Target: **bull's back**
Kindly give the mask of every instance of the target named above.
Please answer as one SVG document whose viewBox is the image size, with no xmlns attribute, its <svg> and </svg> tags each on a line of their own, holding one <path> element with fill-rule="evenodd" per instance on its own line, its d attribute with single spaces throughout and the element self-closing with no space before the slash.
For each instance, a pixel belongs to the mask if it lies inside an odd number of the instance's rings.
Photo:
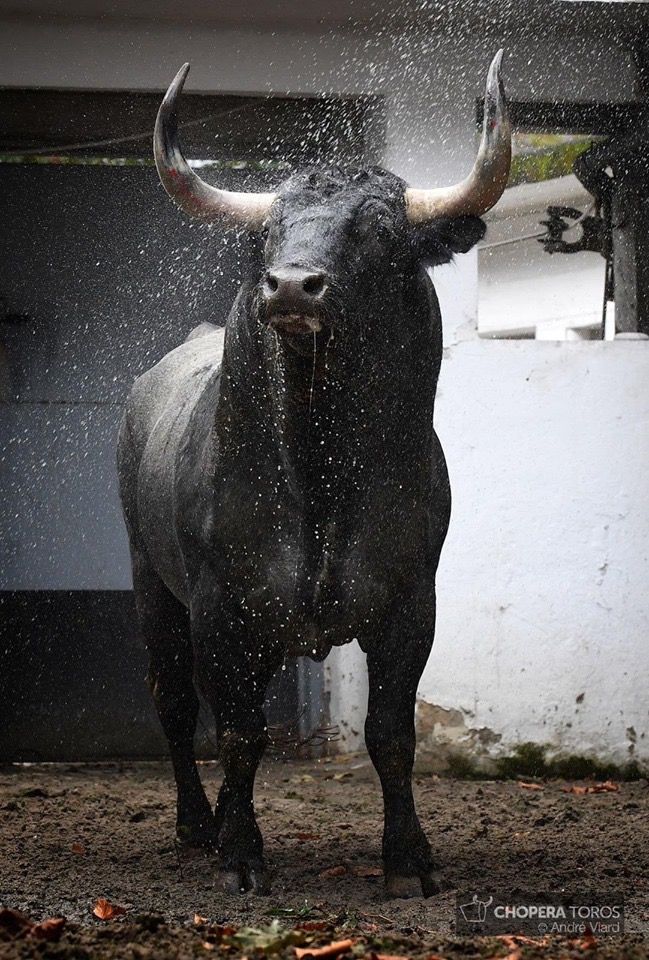
<svg viewBox="0 0 649 960">
<path fill-rule="evenodd" d="M 148 561 L 168 587 L 181 601 L 186 602 L 184 566 L 177 536 L 175 509 L 175 485 L 178 451 L 197 404 L 208 384 L 212 390 L 219 376 L 223 350 L 224 330 L 216 329 L 177 347 L 137 380 L 128 398 L 120 432 L 118 451 L 118 468 L 121 496 L 131 543 Z"/>
</svg>

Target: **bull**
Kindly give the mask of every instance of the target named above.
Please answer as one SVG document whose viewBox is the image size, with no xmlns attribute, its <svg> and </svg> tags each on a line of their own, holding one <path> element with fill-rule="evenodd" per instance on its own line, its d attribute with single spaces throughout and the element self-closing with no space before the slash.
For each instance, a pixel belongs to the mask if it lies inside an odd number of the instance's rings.
<svg viewBox="0 0 649 960">
<path fill-rule="evenodd" d="M 160 106 L 154 134 L 155 163 L 166 191 L 187 215 L 255 232 L 264 248 L 258 271 L 244 280 L 223 329 L 203 327 L 137 380 L 128 398 L 117 445 L 120 489 L 129 538 L 137 613 L 150 661 L 149 683 L 170 751 L 177 788 L 177 836 L 183 843 L 216 847 L 218 886 L 229 893 L 268 891 L 262 839 L 253 808 L 254 777 L 268 738 L 263 706 L 268 682 L 288 654 L 323 659 L 333 646 L 356 641 L 367 655 L 369 698 L 364 738 L 382 787 L 384 807 L 382 854 L 388 895 L 437 892 L 441 878 L 415 809 L 411 781 L 415 747 L 414 709 L 418 683 L 431 649 L 435 624 L 435 575 L 450 516 L 450 488 L 444 456 L 432 422 L 442 349 L 441 314 L 428 269 L 470 249 L 484 234 L 482 216 L 505 189 L 511 158 L 511 134 L 501 76 L 501 50 L 488 73 L 482 141 L 471 174 L 450 188 L 413 189 L 384 169 L 308 169 L 294 174 L 273 193 L 232 193 L 204 183 L 183 158 L 177 131 L 177 102 L 190 66 L 180 69 Z M 193 747 L 199 690 L 214 713 L 223 779 L 213 813 L 197 772 Z"/>
</svg>

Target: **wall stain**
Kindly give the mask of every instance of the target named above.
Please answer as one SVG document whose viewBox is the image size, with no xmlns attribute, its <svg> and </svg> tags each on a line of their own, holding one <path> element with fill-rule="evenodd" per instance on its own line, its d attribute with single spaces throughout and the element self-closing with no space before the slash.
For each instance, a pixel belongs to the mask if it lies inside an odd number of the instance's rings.
<svg viewBox="0 0 649 960">
<path fill-rule="evenodd" d="M 434 773 L 462 778 L 517 779 L 522 777 L 607 780 L 605 779 L 632 780 L 647 777 L 649 769 L 633 757 L 637 735 L 633 726 L 627 729 L 630 759 L 623 765 L 584 755 L 559 753 L 548 745 L 529 742 L 518 744 L 506 754 L 499 751 L 502 735 L 486 727 L 470 727 L 466 720 L 472 716 L 471 711 L 445 707 L 419 700 L 416 709 L 417 750 L 415 770 L 420 773 Z"/>
</svg>

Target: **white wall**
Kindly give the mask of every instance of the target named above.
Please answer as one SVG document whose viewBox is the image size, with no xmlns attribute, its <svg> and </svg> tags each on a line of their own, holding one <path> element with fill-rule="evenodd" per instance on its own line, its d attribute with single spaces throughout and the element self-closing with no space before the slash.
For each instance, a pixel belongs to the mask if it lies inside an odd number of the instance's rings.
<svg viewBox="0 0 649 960">
<path fill-rule="evenodd" d="M 646 601 L 648 524 L 645 497 L 649 466 L 648 415 L 649 349 L 645 343 L 544 343 L 477 340 L 476 256 L 474 252 L 435 274 L 445 320 L 446 351 L 436 420 L 449 462 L 455 501 L 451 530 L 439 573 L 439 624 L 435 649 L 421 683 L 419 721 L 423 755 L 435 757 L 443 740 L 473 756 L 507 750 L 530 739 L 565 750 L 626 760 L 635 729 L 637 754 L 647 759 L 646 681 L 649 675 Z M 0 25 L 0 85 L 111 89 L 164 89 L 180 63 L 193 62 L 188 88 L 212 92 L 383 93 L 387 102 L 385 164 L 417 186 L 458 179 L 470 165 L 475 145 L 473 98 L 480 93 L 489 59 L 503 39 L 510 49 L 505 73 L 510 94 L 521 98 L 630 99 L 633 94 L 629 51 L 583 37 L 558 39 L 461 36 L 441 23 L 435 35 L 418 26 L 410 32 L 388 34 L 380 24 L 345 30 L 236 27 L 138 22 L 29 20 L 22 17 Z M 333 719 L 342 722 L 346 748 L 359 744 L 365 686 L 362 656 L 351 648 L 336 653 L 328 667 Z"/>
<path fill-rule="evenodd" d="M 436 644 L 419 692 L 424 701 L 463 712 L 464 724 L 451 723 L 450 740 L 459 737 L 472 752 L 498 754 L 526 741 L 545 743 L 562 752 L 590 753 L 622 763 L 634 755 L 649 762 L 649 608 L 646 585 L 649 569 L 649 513 L 646 496 L 649 467 L 649 342 L 599 342 L 475 341 L 456 344 L 449 349 L 441 378 L 436 422 L 448 459 L 454 496 L 452 522 L 439 573 L 439 614 Z"/>
</svg>

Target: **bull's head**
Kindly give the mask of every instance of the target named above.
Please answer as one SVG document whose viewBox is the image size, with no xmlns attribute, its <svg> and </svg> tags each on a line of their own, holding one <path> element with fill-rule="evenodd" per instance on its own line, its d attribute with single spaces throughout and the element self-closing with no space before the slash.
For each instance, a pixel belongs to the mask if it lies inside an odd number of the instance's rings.
<svg viewBox="0 0 649 960">
<path fill-rule="evenodd" d="M 397 177 L 380 169 L 308 171 L 289 178 L 276 193 L 245 193 L 225 191 L 205 183 L 189 166 L 180 149 L 177 133 L 177 101 L 189 70 L 188 63 L 179 70 L 159 109 L 154 136 L 154 154 L 161 181 L 170 196 L 188 215 L 208 221 L 218 220 L 265 234 L 265 272 L 257 287 L 257 313 L 280 333 L 315 333 L 336 323 L 343 313 L 342 305 L 363 296 L 373 275 L 377 278 L 407 272 L 407 265 L 415 261 L 446 262 L 456 252 L 465 252 L 481 237 L 485 227 L 478 218 L 496 203 L 506 186 L 511 160 L 511 134 L 501 75 L 502 50 L 492 61 L 487 80 L 482 141 L 471 173 L 461 182 L 446 188 L 410 189 Z"/>
</svg>

